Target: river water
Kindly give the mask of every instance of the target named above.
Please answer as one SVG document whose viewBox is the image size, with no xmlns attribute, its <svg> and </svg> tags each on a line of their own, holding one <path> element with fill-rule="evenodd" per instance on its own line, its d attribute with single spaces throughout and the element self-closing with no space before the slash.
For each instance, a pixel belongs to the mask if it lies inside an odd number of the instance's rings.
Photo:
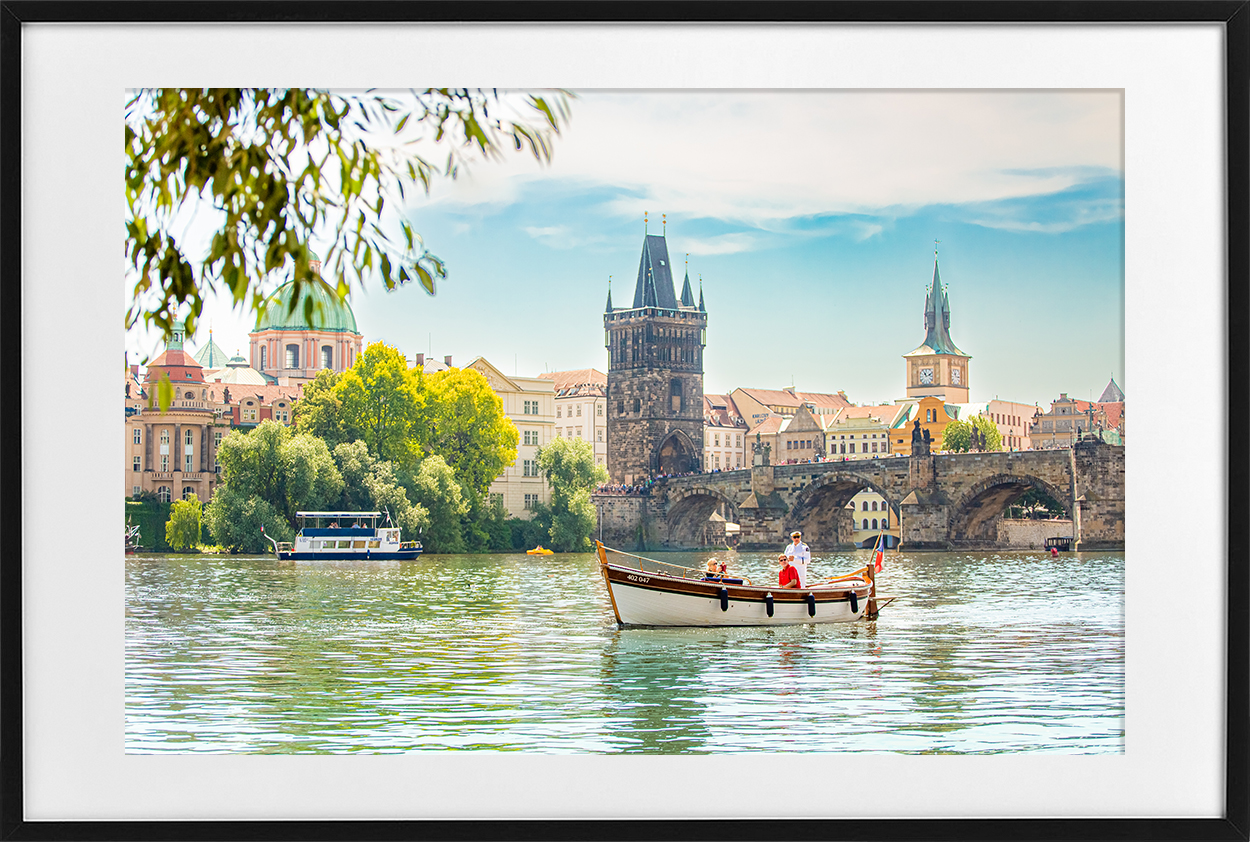
<svg viewBox="0 0 1250 842">
<path fill-rule="evenodd" d="M 1115 754 L 1124 749 L 1124 555 L 1113 553 L 888 553 L 878 592 L 899 597 L 875 622 L 759 629 L 618 629 L 593 555 L 429 555 L 412 562 L 320 562 L 280 565 L 270 556 L 130 556 L 126 562 L 126 748 L 129 753 L 384 753 L 457 749 L 569 753 L 866 752 L 970 754 L 1012 752 Z M 714 554 L 759 583 L 776 576 L 776 568 L 764 554 L 661 553 L 661 559 L 697 567 Z M 812 574 L 829 575 L 864 564 L 868 552 L 816 556 Z"/>
</svg>

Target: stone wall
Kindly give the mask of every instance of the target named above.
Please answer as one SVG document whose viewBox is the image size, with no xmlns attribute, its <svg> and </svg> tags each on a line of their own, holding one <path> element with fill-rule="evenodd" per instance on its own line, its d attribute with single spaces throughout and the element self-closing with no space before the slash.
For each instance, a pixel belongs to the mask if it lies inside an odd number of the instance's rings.
<svg viewBox="0 0 1250 842">
<path fill-rule="evenodd" d="M 1040 520 L 1032 519 L 1012 519 L 1004 518 L 999 521 L 998 528 L 999 547 L 1005 549 L 1044 549 L 1046 539 L 1053 537 L 1068 537 L 1072 535 L 1073 523 L 1070 519 Z"/>
</svg>

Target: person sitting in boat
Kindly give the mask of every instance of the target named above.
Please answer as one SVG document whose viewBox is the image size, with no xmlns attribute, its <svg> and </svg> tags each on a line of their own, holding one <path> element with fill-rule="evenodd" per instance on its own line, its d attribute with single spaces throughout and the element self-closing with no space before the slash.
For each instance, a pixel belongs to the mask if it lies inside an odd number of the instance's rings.
<svg viewBox="0 0 1250 842">
<path fill-rule="evenodd" d="M 792 556 L 782 553 L 778 558 L 781 565 L 778 586 L 781 588 L 797 588 L 801 587 L 798 571 L 794 564 L 792 564 Z"/>
<path fill-rule="evenodd" d="M 807 568 L 811 558 L 809 547 L 802 540 L 802 535 L 801 531 L 796 530 L 791 533 L 792 544 L 786 547 L 785 554 L 790 558 L 792 563 L 797 570 L 800 583 L 798 587 L 806 587 L 807 575 Z"/>
<path fill-rule="evenodd" d="M 705 565 L 705 578 L 722 577 L 726 575 L 727 571 L 727 563 L 713 558 L 707 561 Z"/>
</svg>

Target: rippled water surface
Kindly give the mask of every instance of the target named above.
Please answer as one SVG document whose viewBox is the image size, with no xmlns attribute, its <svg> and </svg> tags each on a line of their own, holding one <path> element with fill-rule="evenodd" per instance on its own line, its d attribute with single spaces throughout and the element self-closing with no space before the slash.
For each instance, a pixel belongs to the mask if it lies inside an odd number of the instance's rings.
<svg viewBox="0 0 1250 842">
<path fill-rule="evenodd" d="M 887 556 L 879 592 L 900 597 L 873 622 L 761 629 L 618 629 L 593 555 L 425 556 L 414 562 L 323 562 L 280 565 L 270 557 L 137 556 L 126 561 L 126 742 L 128 752 L 273 753 L 399 752 L 455 749 L 579 753 L 835 752 L 968 753 L 1019 752 L 1120 753 L 1124 742 L 1123 554 L 897 553 Z M 776 574 L 765 555 L 722 553 L 736 570 L 763 581 Z M 816 557 L 811 568 L 817 576 L 847 571 L 868 557 L 862 552 Z M 685 553 L 657 557 L 695 566 L 713 553 Z"/>
</svg>

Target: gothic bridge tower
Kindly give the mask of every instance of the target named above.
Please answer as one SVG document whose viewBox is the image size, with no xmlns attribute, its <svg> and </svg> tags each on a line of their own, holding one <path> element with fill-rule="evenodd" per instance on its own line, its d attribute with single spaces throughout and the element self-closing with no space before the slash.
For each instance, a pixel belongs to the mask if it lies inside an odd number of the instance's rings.
<svg viewBox="0 0 1250 842">
<path fill-rule="evenodd" d="M 645 235 L 632 306 L 613 308 L 610 287 L 604 316 L 605 342 L 609 355 L 607 409 L 607 465 L 612 482 L 630 484 L 653 476 L 702 470 L 703 436 L 703 352 L 706 342 L 706 315 L 701 288 L 698 304 L 694 300 L 687 271 L 680 298 L 676 297 L 665 236 Z"/>
</svg>

